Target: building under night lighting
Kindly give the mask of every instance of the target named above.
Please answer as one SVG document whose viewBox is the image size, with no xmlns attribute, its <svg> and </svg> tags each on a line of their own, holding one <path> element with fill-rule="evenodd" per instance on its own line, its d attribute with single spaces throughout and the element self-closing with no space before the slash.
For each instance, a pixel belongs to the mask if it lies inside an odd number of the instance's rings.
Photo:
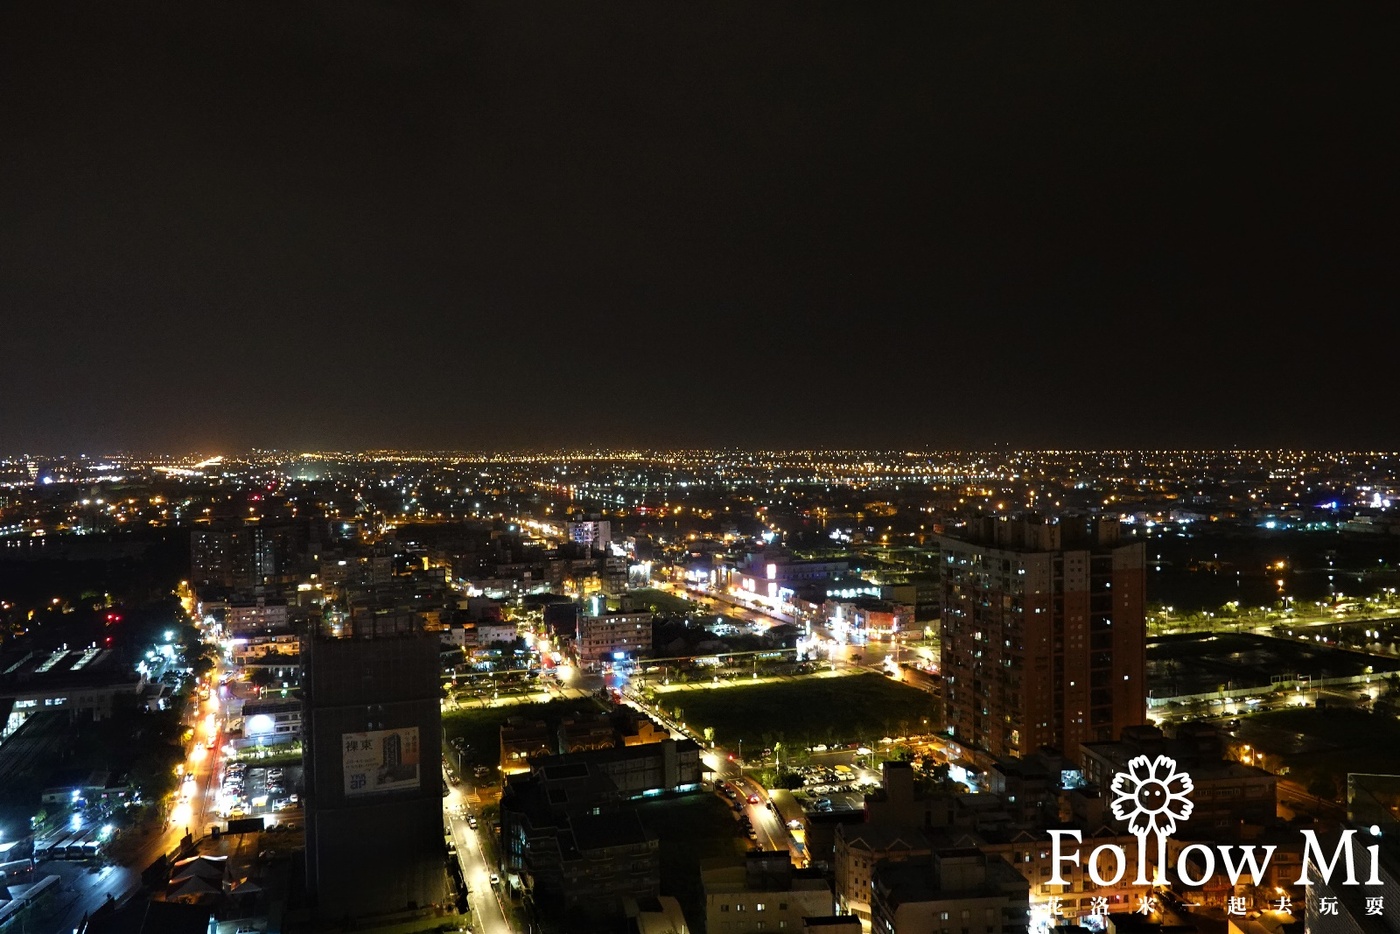
<svg viewBox="0 0 1400 934">
<path fill-rule="evenodd" d="M 306 789 L 306 884 L 317 915 L 332 919 L 443 903 L 441 721 L 439 702 L 438 641 L 433 633 L 393 631 L 380 634 L 365 628 L 353 638 L 305 640 L 304 758 Z"/>
<path fill-rule="evenodd" d="M 944 606 L 941 626 L 947 721 L 954 736 L 963 742 L 997 756 L 1024 756 L 1046 745 L 1074 757 L 1081 743 L 1116 739 L 1124 728 L 1144 722 L 1146 714 L 1144 544 L 1120 542 L 1117 521 L 1065 519 L 1055 522 L 985 518 L 972 520 L 961 534 L 940 536 Z"/>
</svg>

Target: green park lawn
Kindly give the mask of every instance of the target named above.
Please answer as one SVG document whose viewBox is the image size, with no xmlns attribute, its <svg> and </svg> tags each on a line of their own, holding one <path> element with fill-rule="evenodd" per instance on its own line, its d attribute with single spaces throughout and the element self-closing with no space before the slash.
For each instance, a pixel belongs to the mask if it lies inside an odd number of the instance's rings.
<svg viewBox="0 0 1400 934">
<path fill-rule="evenodd" d="M 839 677 L 801 677 L 789 681 L 746 684 L 741 680 L 716 688 L 695 687 L 660 691 L 657 703 L 694 729 L 713 728 L 713 741 L 732 749 L 741 742 L 754 751 L 778 741 L 792 751 L 816 744 L 855 743 L 875 744 L 883 737 L 897 737 L 926 732 L 937 723 L 937 700 L 922 690 L 901 684 L 874 673 Z"/>
</svg>

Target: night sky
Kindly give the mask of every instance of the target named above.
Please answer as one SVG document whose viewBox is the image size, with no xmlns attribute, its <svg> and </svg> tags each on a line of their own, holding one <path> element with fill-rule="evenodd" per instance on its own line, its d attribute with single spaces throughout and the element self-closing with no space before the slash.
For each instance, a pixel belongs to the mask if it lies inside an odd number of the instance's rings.
<svg viewBox="0 0 1400 934">
<path fill-rule="evenodd" d="M 462 450 L 612 446 L 1400 448 L 1395 407 L 1400 86 L 1394 19 L 1338 5 L 403 2 L 6 2 L 0 22 L 0 454 L 406 447 Z"/>
</svg>

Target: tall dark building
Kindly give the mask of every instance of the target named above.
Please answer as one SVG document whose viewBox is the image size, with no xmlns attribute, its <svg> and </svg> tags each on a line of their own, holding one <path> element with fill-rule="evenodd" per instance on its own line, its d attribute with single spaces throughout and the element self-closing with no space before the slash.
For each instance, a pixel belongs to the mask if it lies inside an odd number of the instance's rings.
<svg viewBox="0 0 1400 934">
<path fill-rule="evenodd" d="M 1026 756 L 1048 745 L 1075 759 L 1081 743 L 1115 739 L 1127 727 L 1143 723 L 1146 715 L 1145 637 L 1145 549 L 1142 543 L 1122 543 L 1117 520 L 1069 518 L 1058 520 L 989 518 L 975 521 L 957 535 L 940 536 L 943 601 L 941 654 L 948 725 L 958 740 L 998 756 Z"/>
<path fill-rule="evenodd" d="M 226 528 L 197 527 L 191 531 L 191 580 L 197 585 L 231 588 L 235 585 L 235 533 Z"/>
<path fill-rule="evenodd" d="M 224 516 L 191 529 L 191 579 L 194 584 L 219 587 L 247 594 L 260 587 L 293 581 L 311 546 L 311 540 L 322 535 L 321 524 L 311 519 L 277 515 L 258 519 Z"/>
<path fill-rule="evenodd" d="M 439 646 L 436 635 L 419 631 L 377 631 L 364 626 L 350 639 L 313 638 L 304 642 L 304 756 L 306 791 L 306 869 L 308 893 L 317 915 L 328 918 L 375 914 L 446 901 L 443 844 Z"/>
</svg>

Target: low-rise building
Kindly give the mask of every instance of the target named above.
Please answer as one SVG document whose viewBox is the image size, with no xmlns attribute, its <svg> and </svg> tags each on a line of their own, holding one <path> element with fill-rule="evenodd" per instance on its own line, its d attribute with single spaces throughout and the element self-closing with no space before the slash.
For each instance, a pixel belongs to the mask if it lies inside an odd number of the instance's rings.
<svg viewBox="0 0 1400 934">
<path fill-rule="evenodd" d="M 135 788 L 126 778 L 104 770 L 90 772 L 85 770 L 66 770 L 53 776 L 51 785 L 41 792 L 41 801 L 47 808 L 73 806 L 101 800 L 129 800 L 135 793 Z"/>
<path fill-rule="evenodd" d="M 467 637 L 470 643 L 485 648 L 497 643 L 512 643 L 518 637 L 518 630 L 516 624 L 497 621 L 478 621 L 468 633 Z"/>
<path fill-rule="evenodd" d="M 633 611 L 603 611 L 579 616 L 574 648 L 580 665 L 593 671 L 601 666 L 624 660 L 634 661 L 652 653 L 652 613 Z"/>
<path fill-rule="evenodd" d="M 1178 835 L 1225 840 L 1251 837 L 1277 820 L 1277 776 L 1262 769 L 1225 758 L 1219 732 L 1209 724 L 1183 723 L 1174 737 L 1167 737 L 1160 728 L 1148 725 L 1126 728 L 1118 741 L 1082 743 L 1080 752 L 1082 770 L 1086 782 L 1108 789 L 1115 773 L 1128 771 L 1128 762 L 1139 755 L 1152 759 L 1161 754 L 1174 759 L 1178 769 L 1190 774 L 1194 788 L 1187 795 L 1194 804 L 1190 822 Z"/>
<path fill-rule="evenodd" d="M 600 713 L 595 716 L 572 716 L 553 722 L 516 717 L 510 718 L 501 727 L 501 748 L 500 765 L 502 772 L 508 775 L 528 771 L 534 762 L 548 757 L 595 750 L 604 750 L 661 743 L 670 739 L 669 731 L 638 711 L 620 706 L 607 714 Z M 689 774 L 688 765 L 681 770 Z"/>
<path fill-rule="evenodd" d="M 788 852 L 750 852 L 743 866 L 711 866 L 700 871 L 705 900 L 707 934 L 769 934 L 773 932 L 801 930 L 804 918 L 833 916 L 834 912 L 831 887 L 819 872 L 794 869 Z"/>
<path fill-rule="evenodd" d="M 225 633 L 232 638 L 269 634 L 288 631 L 288 607 L 285 600 L 259 597 L 249 600 L 229 600 L 225 610 Z"/>
<path fill-rule="evenodd" d="M 870 918 L 870 896 L 873 873 L 878 864 L 885 861 L 898 862 L 932 854 L 933 846 L 928 837 L 917 828 L 875 824 L 837 825 L 834 855 L 834 879 L 836 907 L 841 913 L 855 915 L 868 925 Z"/>
<path fill-rule="evenodd" d="M 267 745 L 299 741 L 302 736 L 302 718 L 303 706 L 300 699 L 273 699 L 244 701 L 240 713 L 242 720 L 242 736 L 234 740 L 234 746 Z"/>
<path fill-rule="evenodd" d="M 238 637 L 232 640 L 230 652 L 232 662 L 237 666 L 273 663 L 299 664 L 300 641 L 296 634 L 289 630 L 271 632 L 261 632 Z"/>
<path fill-rule="evenodd" d="M 671 896 L 662 895 L 657 897 L 629 898 L 624 900 L 624 915 L 627 920 L 625 934 L 691 934 L 678 899 Z"/>
<path fill-rule="evenodd" d="M 128 699 L 135 704 L 146 690 L 148 682 L 143 671 L 116 664 L 111 649 L 94 645 L 84 649 L 70 649 L 65 645 L 51 651 L 31 651 L 16 659 L 8 658 L 0 673 L 0 734 L 0 740 L 11 734 L 33 713 L 61 710 L 75 717 L 81 715 L 100 720 L 111 717 L 117 705 Z"/>
<path fill-rule="evenodd" d="M 886 934 L 952 934 L 958 932 L 985 934 L 1018 934 L 1029 929 L 1028 884 L 1021 874 L 999 857 L 985 855 L 973 847 L 938 851 L 928 857 L 879 864 L 874 873 L 871 898 L 872 930 Z"/>
<path fill-rule="evenodd" d="M 633 799 L 675 793 L 698 791 L 701 786 L 703 766 L 700 747 L 693 741 L 668 739 L 658 743 L 582 751 L 546 758 L 532 764 L 532 769 L 583 765 L 609 777 L 623 799 Z"/>
<path fill-rule="evenodd" d="M 914 610 L 912 606 L 869 596 L 851 598 L 828 598 L 823 605 L 822 616 L 826 626 L 838 640 L 860 644 L 873 641 L 889 642 L 906 633 L 919 631 L 914 622 Z"/>
<path fill-rule="evenodd" d="M 658 841 L 642 824 L 634 806 L 627 805 L 610 775 L 587 760 L 562 756 L 508 780 L 501 801 L 502 860 L 509 878 L 530 894 L 540 912 L 579 921 L 582 914 L 595 924 L 597 919 L 623 915 L 628 904 L 658 897 L 660 872 Z"/>
<path fill-rule="evenodd" d="M 531 760 L 541 759 L 558 753 L 554 731 L 546 721 L 511 716 L 500 728 L 500 768 L 503 774 L 508 775 L 529 772 Z"/>
</svg>

